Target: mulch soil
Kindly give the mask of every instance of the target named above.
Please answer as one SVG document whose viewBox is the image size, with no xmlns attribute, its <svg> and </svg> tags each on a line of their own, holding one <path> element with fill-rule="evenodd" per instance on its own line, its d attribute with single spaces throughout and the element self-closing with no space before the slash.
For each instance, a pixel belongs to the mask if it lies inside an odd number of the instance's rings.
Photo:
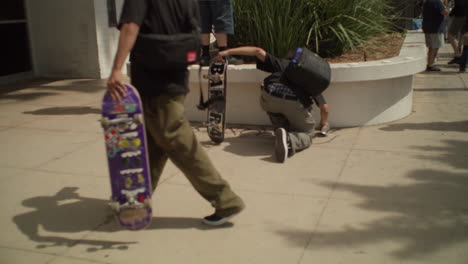
<svg viewBox="0 0 468 264">
<path fill-rule="evenodd" d="M 325 58 L 328 62 L 333 63 L 338 63 L 361 62 L 379 60 L 386 59 L 398 56 L 402 45 L 404 41 L 404 36 L 399 33 L 395 33 L 391 34 L 380 35 L 375 37 L 365 42 L 363 45 L 352 50 L 347 51 L 338 57 L 329 58 Z"/>
</svg>

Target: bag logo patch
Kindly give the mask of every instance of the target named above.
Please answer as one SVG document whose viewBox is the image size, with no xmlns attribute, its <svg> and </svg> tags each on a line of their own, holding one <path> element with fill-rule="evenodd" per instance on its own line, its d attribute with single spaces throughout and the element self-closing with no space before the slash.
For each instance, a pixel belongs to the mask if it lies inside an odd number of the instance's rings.
<svg viewBox="0 0 468 264">
<path fill-rule="evenodd" d="M 188 51 L 186 55 L 187 63 L 191 63 L 196 62 L 197 56 L 197 55 L 196 51 Z"/>
</svg>

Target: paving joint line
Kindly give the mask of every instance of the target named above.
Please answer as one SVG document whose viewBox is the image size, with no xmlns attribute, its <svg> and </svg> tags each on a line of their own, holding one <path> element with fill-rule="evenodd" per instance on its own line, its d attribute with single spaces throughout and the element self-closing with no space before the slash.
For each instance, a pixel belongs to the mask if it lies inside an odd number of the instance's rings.
<svg viewBox="0 0 468 264">
<path fill-rule="evenodd" d="M 351 154 L 354 150 L 354 146 L 357 144 L 357 140 L 358 140 L 361 133 L 362 128 L 358 128 L 358 132 L 356 136 L 353 141 L 354 141 L 350 148 L 349 149 L 344 162 L 341 168 L 330 191 L 323 207 L 320 213 L 316 223 L 313 229 L 310 233 L 309 238 L 303 250 L 299 260 L 297 264 L 300 264 L 304 258 L 307 249 L 311 243 L 315 233 L 321 221 L 330 202 L 340 179 L 341 179 L 343 172 L 347 165 L 349 161 Z"/>
</svg>

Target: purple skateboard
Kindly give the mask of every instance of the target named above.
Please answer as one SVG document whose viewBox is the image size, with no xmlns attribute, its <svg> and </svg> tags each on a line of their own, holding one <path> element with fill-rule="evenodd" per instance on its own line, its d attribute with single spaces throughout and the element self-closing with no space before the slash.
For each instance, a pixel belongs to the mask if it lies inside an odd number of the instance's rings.
<svg viewBox="0 0 468 264">
<path fill-rule="evenodd" d="M 136 89 L 129 84 L 125 84 L 127 91 L 127 95 L 119 102 L 113 102 L 108 92 L 104 95 L 102 103 L 102 115 L 101 124 L 104 130 L 112 193 L 111 200 L 109 204 L 119 224 L 130 230 L 139 230 L 147 227 L 150 223 L 152 218 L 151 195 L 151 179 L 149 173 L 146 136 L 144 124 L 141 99 Z"/>
</svg>

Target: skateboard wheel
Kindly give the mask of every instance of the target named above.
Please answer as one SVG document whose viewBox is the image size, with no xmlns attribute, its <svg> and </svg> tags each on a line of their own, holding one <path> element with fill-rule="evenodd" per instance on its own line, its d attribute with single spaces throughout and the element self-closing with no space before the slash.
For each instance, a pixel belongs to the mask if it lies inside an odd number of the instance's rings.
<svg viewBox="0 0 468 264">
<path fill-rule="evenodd" d="M 105 129 L 106 129 L 110 126 L 110 122 L 108 118 L 106 117 L 105 117 L 100 120 L 101 124 L 101 126 Z"/>
<path fill-rule="evenodd" d="M 139 125 L 143 123 L 143 115 L 141 114 L 135 114 L 134 117 L 134 123 L 138 124 Z"/>
<path fill-rule="evenodd" d="M 145 199 L 144 202 L 145 207 L 150 208 L 152 207 L 151 203 L 151 199 Z"/>
<path fill-rule="evenodd" d="M 121 132 L 126 130 L 128 126 L 129 125 L 125 122 L 119 122 L 117 126 L 119 131 Z"/>
<path fill-rule="evenodd" d="M 224 138 L 220 138 L 211 136 L 209 136 L 212 141 L 216 144 L 221 144 L 224 140 Z"/>
<path fill-rule="evenodd" d="M 120 204 L 117 202 L 110 202 L 109 205 L 112 210 L 113 211 L 117 213 L 120 211 Z"/>
</svg>

